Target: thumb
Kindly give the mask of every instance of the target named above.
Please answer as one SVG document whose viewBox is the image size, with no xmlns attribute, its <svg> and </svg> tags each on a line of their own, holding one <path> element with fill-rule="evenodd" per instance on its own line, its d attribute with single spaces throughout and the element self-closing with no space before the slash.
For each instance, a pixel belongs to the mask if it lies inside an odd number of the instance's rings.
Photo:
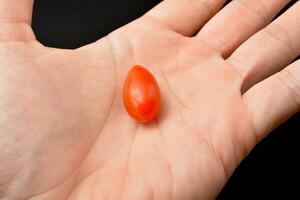
<svg viewBox="0 0 300 200">
<path fill-rule="evenodd" d="M 33 4 L 34 0 L 0 0 L 0 41 L 24 41 L 35 40 L 33 32 L 31 28 L 31 24 Z"/>
</svg>

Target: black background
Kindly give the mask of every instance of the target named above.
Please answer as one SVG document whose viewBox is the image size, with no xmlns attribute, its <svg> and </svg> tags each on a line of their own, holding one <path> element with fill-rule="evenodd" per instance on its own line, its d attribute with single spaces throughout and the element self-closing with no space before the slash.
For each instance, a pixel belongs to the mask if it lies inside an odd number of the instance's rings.
<svg viewBox="0 0 300 200">
<path fill-rule="evenodd" d="M 155 5 L 161 1 L 157 0 L 74 0 L 35 0 L 33 20 L 33 28 L 39 41 L 48 46 L 62 48 L 75 48 L 95 41 L 121 26 L 140 16 Z M 300 151 L 299 147 L 300 131 L 300 114 L 297 114 L 281 126 L 274 131 L 253 150 L 249 156 L 242 162 L 220 194 L 218 199 L 265 199 L 277 197 L 281 199 L 300 199 L 299 191 L 300 169 L 299 163 L 300 159 L 299 155 Z M 293 0 L 287 8 L 297 1 Z"/>
</svg>

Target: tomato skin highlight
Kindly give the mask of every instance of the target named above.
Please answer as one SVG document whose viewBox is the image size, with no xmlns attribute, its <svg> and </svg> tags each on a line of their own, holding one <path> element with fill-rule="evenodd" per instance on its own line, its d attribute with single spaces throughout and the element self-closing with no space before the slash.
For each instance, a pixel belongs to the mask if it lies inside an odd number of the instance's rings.
<svg viewBox="0 0 300 200">
<path fill-rule="evenodd" d="M 130 116 L 137 121 L 141 123 L 146 123 L 152 121 L 157 115 L 159 113 L 160 107 L 161 96 L 159 87 L 153 75 L 145 68 L 139 65 L 135 65 L 128 73 L 124 84 L 123 91 L 123 99 L 125 107 Z"/>
</svg>

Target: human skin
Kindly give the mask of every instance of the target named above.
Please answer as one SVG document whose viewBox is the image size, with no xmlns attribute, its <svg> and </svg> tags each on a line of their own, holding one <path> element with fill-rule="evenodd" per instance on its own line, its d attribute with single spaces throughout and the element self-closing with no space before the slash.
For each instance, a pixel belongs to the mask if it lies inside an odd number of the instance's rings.
<svg viewBox="0 0 300 200">
<path fill-rule="evenodd" d="M 300 54 L 300 2 L 296 4 L 272 23 L 269 21 L 290 1 L 286 0 L 234 0 L 219 12 L 225 0 L 166 0 L 138 19 L 92 44 L 73 50 L 58 49 L 45 47 L 36 40 L 30 25 L 33 0 L 0 0 L 0 180 L 0 200 L 54 200 L 91 200 L 95 199 L 130 200 L 170 199 L 175 200 L 214 199 L 239 163 L 262 138 L 300 109 L 300 61 L 289 64 Z M 126 74 L 135 63 L 145 66 L 155 75 L 161 90 L 162 102 L 160 115 L 152 123 L 138 124 L 127 114 L 122 101 L 122 87 Z"/>
</svg>

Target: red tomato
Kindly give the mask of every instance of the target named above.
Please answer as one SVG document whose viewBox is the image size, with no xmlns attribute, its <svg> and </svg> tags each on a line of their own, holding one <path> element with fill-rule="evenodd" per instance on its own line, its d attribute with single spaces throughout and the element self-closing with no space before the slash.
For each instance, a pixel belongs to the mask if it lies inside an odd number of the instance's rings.
<svg viewBox="0 0 300 200">
<path fill-rule="evenodd" d="M 154 119 L 157 115 L 160 109 L 160 104 L 161 96 L 159 87 L 154 77 L 148 70 L 141 66 L 135 65 L 129 72 L 126 78 L 123 90 L 123 99 L 126 109 L 130 116 L 136 120 L 141 123 L 145 123 L 149 122 Z"/>
</svg>

